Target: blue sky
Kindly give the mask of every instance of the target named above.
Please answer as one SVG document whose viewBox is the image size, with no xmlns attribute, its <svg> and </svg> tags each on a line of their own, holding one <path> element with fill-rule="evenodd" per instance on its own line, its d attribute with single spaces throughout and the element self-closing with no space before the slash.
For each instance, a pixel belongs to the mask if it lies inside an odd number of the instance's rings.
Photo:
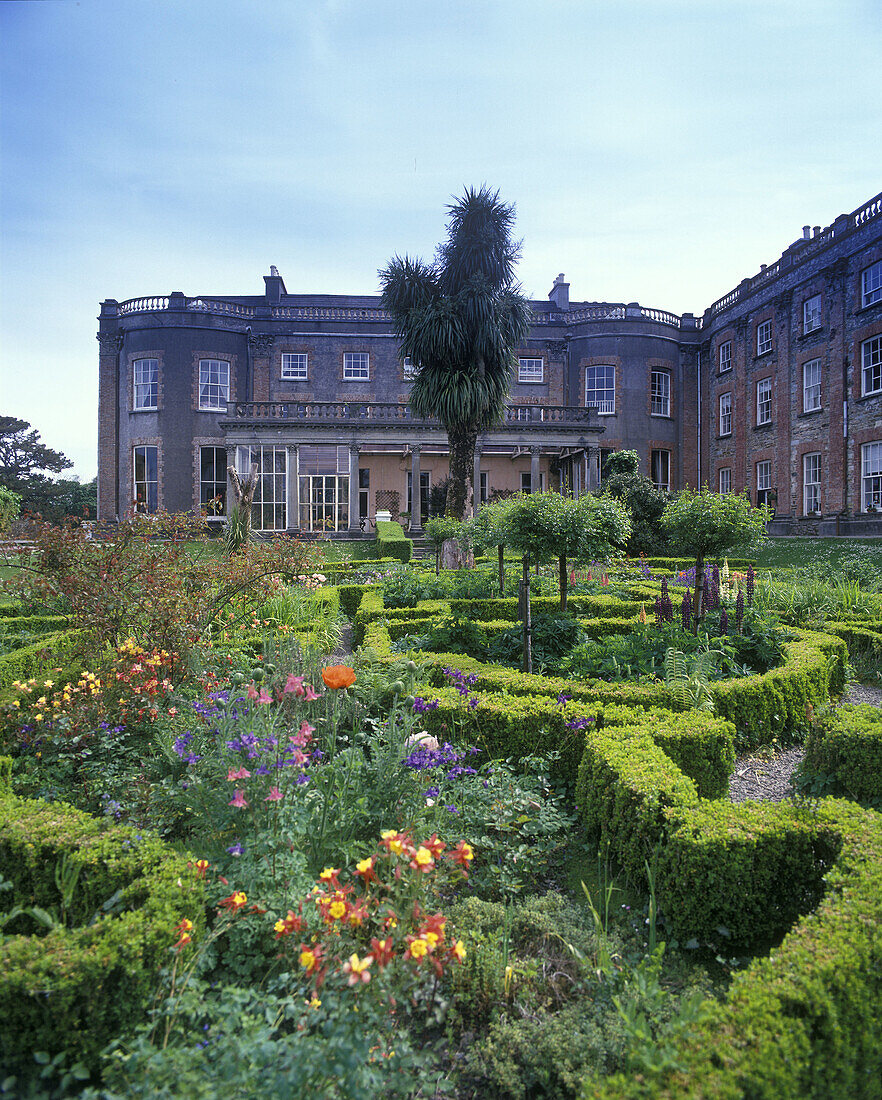
<svg viewBox="0 0 882 1100">
<path fill-rule="evenodd" d="M 606 0 L 444 0 L 56 0 L 7 0 L 0 8 L 0 413 L 26 418 L 89 479 L 96 471 L 98 302 L 180 290 L 188 294 L 259 294 L 271 263 L 278 267 L 290 292 L 375 293 L 378 270 L 394 252 L 430 256 L 444 233 L 444 206 L 467 185 L 489 182 L 518 207 L 517 233 L 524 241 L 519 277 L 527 294 L 544 299 L 557 272 L 566 272 L 573 300 L 635 301 L 665 310 L 697 312 L 780 254 L 806 224 L 825 225 L 882 190 L 882 7 L 877 0 Z"/>
</svg>

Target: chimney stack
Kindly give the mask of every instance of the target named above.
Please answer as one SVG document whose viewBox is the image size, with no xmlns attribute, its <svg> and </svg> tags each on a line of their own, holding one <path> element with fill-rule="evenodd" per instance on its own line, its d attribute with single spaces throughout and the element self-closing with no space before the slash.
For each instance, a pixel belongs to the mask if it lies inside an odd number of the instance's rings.
<svg viewBox="0 0 882 1100">
<path fill-rule="evenodd" d="M 560 273 L 554 281 L 553 287 L 548 296 L 557 311 L 562 312 L 568 311 L 569 307 L 569 284 L 565 281 L 565 277 L 564 273 Z"/>
</svg>

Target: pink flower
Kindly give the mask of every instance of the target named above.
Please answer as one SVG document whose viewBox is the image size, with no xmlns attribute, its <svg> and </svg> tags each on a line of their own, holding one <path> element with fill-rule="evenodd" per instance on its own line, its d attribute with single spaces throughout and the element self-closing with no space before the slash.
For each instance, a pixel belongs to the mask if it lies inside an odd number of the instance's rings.
<svg viewBox="0 0 882 1100">
<path fill-rule="evenodd" d="M 304 695 L 303 681 L 303 677 L 289 674 L 286 681 L 283 691 L 285 693 L 295 693 L 299 696 Z"/>
<path fill-rule="evenodd" d="M 258 698 L 258 692 L 254 685 L 250 684 L 247 690 L 247 694 L 249 698 L 253 700 Z"/>
<path fill-rule="evenodd" d="M 243 789 L 236 789 L 232 800 L 230 800 L 229 805 L 238 808 L 244 808 L 248 806 L 248 802 L 244 796 L 245 793 Z"/>
<path fill-rule="evenodd" d="M 306 756 L 298 747 L 292 750 L 292 761 L 296 766 L 301 767 L 306 763 L 308 758 Z"/>
<path fill-rule="evenodd" d="M 283 795 L 278 786 L 273 786 L 272 788 L 264 800 L 267 801 L 282 801 Z"/>
<path fill-rule="evenodd" d="M 243 767 L 236 769 L 229 768 L 227 777 L 228 781 L 237 781 L 237 780 L 250 778 L 251 774 L 248 770 Z"/>
<path fill-rule="evenodd" d="M 265 689 L 261 689 L 258 698 L 258 704 L 268 704 L 272 702 L 272 699 L 270 695 Z"/>
<path fill-rule="evenodd" d="M 306 684 L 304 692 L 304 697 L 307 702 L 316 700 L 321 697 L 313 689 L 312 685 Z"/>
<path fill-rule="evenodd" d="M 305 719 L 301 724 L 299 731 L 295 734 L 289 735 L 289 740 L 294 745 L 302 747 L 309 743 L 312 735 L 315 731 L 315 727 L 312 727 Z"/>
</svg>

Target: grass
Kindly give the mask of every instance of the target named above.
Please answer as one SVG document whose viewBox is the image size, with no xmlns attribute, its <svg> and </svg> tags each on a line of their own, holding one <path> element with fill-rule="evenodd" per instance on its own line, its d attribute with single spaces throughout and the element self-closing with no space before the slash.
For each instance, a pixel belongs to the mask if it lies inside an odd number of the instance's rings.
<svg viewBox="0 0 882 1100">
<path fill-rule="evenodd" d="M 767 569 L 798 568 L 823 566 L 841 570 L 849 565 L 864 563 L 882 572 L 882 538 L 859 539 L 843 538 L 810 538 L 789 537 L 771 539 L 756 555 L 757 568 Z"/>
</svg>

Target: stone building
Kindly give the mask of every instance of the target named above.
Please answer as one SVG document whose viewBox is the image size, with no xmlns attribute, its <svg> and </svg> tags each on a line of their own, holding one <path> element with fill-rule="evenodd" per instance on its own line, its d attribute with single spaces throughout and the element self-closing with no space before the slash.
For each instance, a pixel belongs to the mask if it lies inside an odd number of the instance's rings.
<svg viewBox="0 0 882 1100">
<path fill-rule="evenodd" d="M 558 275 L 546 301 L 532 302 L 533 320 L 502 422 L 479 438 L 474 481 L 482 500 L 495 490 L 556 488 L 577 495 L 600 484 L 605 454 L 624 448 L 638 451 L 645 472 L 664 490 L 707 483 L 720 492 L 742 491 L 774 505 L 777 532 L 882 533 L 882 195 L 823 229 L 810 227 L 771 264 L 695 317 L 627 304 L 569 301 L 569 284 Z M 415 533 L 426 518 L 430 488 L 448 475 L 447 439 L 439 423 L 414 419 L 407 405 L 413 366 L 400 358 L 388 317 L 375 297 L 290 294 L 273 267 L 261 295 L 188 297 L 182 293 L 102 303 L 99 321 L 99 519 L 112 520 L 134 509 L 182 511 L 202 505 L 220 523 L 226 507 L 228 464 L 261 470 L 254 515 L 259 529 L 357 534 L 371 527 L 377 510 L 401 514 Z"/>
</svg>

